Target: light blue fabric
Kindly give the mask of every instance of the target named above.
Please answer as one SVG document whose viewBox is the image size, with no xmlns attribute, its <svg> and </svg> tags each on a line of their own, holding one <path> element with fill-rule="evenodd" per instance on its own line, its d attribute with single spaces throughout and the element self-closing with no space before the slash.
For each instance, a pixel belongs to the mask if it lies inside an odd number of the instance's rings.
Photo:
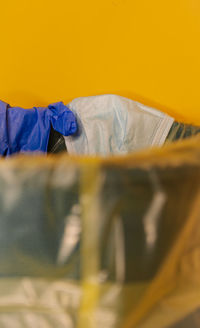
<svg viewBox="0 0 200 328">
<path fill-rule="evenodd" d="M 129 99 L 114 95 L 101 95 L 103 96 L 85 97 L 74 99 L 68 106 L 73 111 L 77 118 L 78 124 L 78 132 L 72 136 L 65 137 L 66 146 L 69 153 L 79 155 L 100 155 L 105 156 L 119 154 L 124 154 L 140 150 L 152 146 L 160 146 L 164 143 L 168 133 L 173 123 L 174 119 L 163 113 L 155 109 L 148 107 Z"/>
<path fill-rule="evenodd" d="M 50 105 L 46 108 L 39 108 L 25 109 L 17 107 L 11 107 L 7 104 L 1 101 L 0 102 L 0 155 L 5 156 L 22 152 L 47 152 L 48 143 L 51 126 L 60 133 L 65 136 L 71 135 L 77 131 L 77 123 L 74 114 L 61 102 Z"/>
</svg>

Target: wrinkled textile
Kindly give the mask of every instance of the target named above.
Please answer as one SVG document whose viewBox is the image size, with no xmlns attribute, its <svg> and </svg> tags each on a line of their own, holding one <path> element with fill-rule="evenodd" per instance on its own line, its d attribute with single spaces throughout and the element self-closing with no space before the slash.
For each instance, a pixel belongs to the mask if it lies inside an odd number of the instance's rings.
<svg viewBox="0 0 200 328">
<path fill-rule="evenodd" d="M 167 136 L 174 121 L 171 117 L 159 111 L 141 104 L 132 100 L 122 97 L 114 95 L 101 95 L 103 96 L 85 97 L 75 99 L 67 106 L 74 112 L 77 117 L 78 125 L 78 132 L 72 136 L 65 138 L 66 145 L 69 153 L 74 154 L 99 155 L 106 156 L 116 154 L 124 154 L 132 152 L 152 146 L 162 146 L 165 141 Z"/>
<path fill-rule="evenodd" d="M 21 152 L 23 153 L 28 152 L 47 152 L 47 150 L 50 132 L 51 127 L 58 132 L 65 136 L 75 133 L 77 129 L 76 119 L 73 113 L 61 102 L 50 105 L 46 108 L 39 108 L 25 109 L 17 107 L 11 107 L 7 104 L 1 101 L 0 102 L 0 155 L 5 156 Z"/>
</svg>

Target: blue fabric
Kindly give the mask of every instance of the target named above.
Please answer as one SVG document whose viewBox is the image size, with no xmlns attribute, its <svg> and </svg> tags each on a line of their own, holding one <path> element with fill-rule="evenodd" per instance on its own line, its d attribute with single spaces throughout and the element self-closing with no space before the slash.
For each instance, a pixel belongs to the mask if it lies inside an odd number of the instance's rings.
<svg viewBox="0 0 200 328">
<path fill-rule="evenodd" d="M 0 102 L 0 155 L 5 156 L 17 153 L 32 152 L 47 152 L 49 138 L 51 126 L 62 135 L 67 136 L 74 134 L 77 130 L 77 124 L 75 116 L 71 110 L 61 102 L 49 105 L 47 108 L 39 108 L 25 109 L 17 107 L 11 107 L 7 104 L 1 101 Z"/>
</svg>

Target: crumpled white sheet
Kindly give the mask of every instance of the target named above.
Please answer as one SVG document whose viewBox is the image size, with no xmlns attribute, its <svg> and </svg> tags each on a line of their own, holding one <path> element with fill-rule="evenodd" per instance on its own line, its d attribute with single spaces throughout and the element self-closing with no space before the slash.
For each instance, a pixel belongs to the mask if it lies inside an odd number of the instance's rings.
<svg viewBox="0 0 200 328">
<path fill-rule="evenodd" d="M 120 154 L 124 154 L 140 150 L 151 146 L 162 146 L 175 119 L 155 109 L 151 108 L 129 99 L 120 96 L 112 95 L 100 95 L 102 96 L 83 97 L 75 99 L 67 106 L 74 112 L 77 118 L 79 129 L 77 133 L 73 136 L 65 137 L 65 141 L 67 149 L 70 154 L 91 155 L 100 155 L 104 156 Z"/>
</svg>

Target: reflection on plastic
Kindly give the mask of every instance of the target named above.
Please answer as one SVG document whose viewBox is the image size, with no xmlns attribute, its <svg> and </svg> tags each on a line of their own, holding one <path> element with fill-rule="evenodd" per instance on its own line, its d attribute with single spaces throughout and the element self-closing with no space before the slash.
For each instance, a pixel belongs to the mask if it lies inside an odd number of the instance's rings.
<svg viewBox="0 0 200 328">
<path fill-rule="evenodd" d="M 69 256 L 75 248 L 80 239 L 81 227 L 80 214 L 81 216 L 81 209 L 79 204 L 75 204 L 72 209 L 72 213 L 66 218 L 66 222 L 64 230 L 64 232 L 59 250 L 57 263 L 62 265 L 63 264 L 64 264 Z"/>
<path fill-rule="evenodd" d="M 157 239 L 157 226 L 159 218 L 161 214 L 161 212 L 166 201 L 166 197 L 165 194 L 160 185 L 156 174 L 152 171 L 151 170 L 150 175 L 150 176 L 154 190 L 153 198 L 151 202 L 150 206 L 143 220 L 144 224 L 144 228 L 146 235 L 146 243 L 149 250 L 153 247 Z"/>
</svg>

